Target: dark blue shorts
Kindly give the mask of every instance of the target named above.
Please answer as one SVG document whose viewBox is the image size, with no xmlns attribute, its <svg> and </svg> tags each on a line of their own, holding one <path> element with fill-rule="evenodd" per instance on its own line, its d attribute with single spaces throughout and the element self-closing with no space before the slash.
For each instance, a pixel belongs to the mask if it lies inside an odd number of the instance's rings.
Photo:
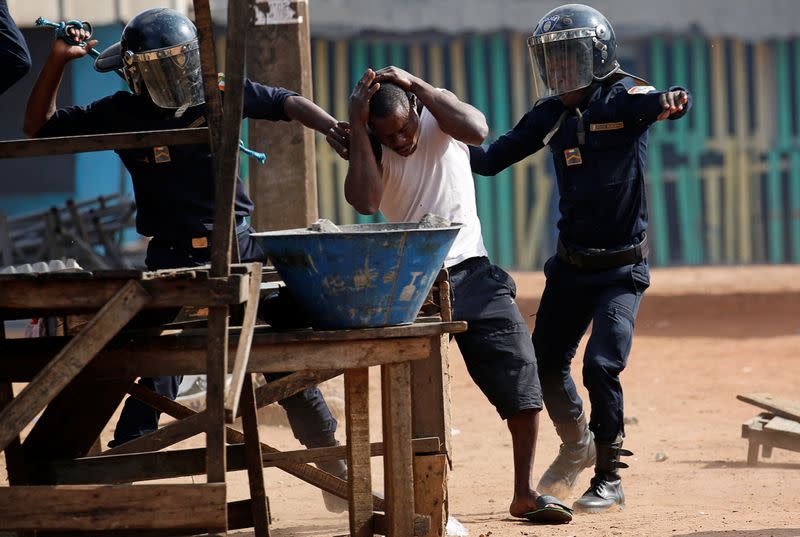
<svg viewBox="0 0 800 537">
<path fill-rule="evenodd" d="M 456 334 L 455 338 L 472 378 L 494 406 L 502 418 L 506 419 L 525 409 L 542 409 L 542 394 L 538 376 L 534 348 L 525 322 L 515 301 L 516 287 L 512 278 L 500 268 L 491 264 L 486 256 L 468 259 L 449 269 L 454 320 L 468 321 L 468 332 Z"/>
</svg>

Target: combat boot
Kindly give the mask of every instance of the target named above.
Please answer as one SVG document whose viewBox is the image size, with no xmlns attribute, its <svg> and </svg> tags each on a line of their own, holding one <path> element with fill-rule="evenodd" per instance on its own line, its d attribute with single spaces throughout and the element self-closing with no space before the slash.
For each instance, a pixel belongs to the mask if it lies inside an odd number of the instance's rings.
<svg viewBox="0 0 800 537">
<path fill-rule="evenodd" d="M 599 513 L 611 510 L 622 510 L 625 505 L 625 498 L 618 469 L 629 467 L 626 463 L 620 461 L 620 456 L 631 456 L 632 452 L 622 449 L 622 438 L 619 434 L 614 441 L 610 442 L 595 441 L 597 461 L 595 467 L 595 474 L 590 483 L 588 490 L 574 503 L 573 508 L 575 512 L 592 513 Z"/>
<path fill-rule="evenodd" d="M 322 461 L 314 464 L 320 469 L 346 481 L 348 478 L 347 466 L 344 460 L 338 460 Z M 323 498 L 327 511 L 334 513 L 341 513 L 348 509 L 348 501 L 325 491 L 322 491 Z M 340 442 L 336 442 L 337 447 Z"/>
<path fill-rule="evenodd" d="M 577 422 L 561 423 L 555 423 L 556 431 L 562 441 L 558 455 L 542 476 L 537 486 L 536 490 L 542 494 L 566 499 L 570 494 L 580 473 L 585 469 L 594 465 L 596 459 L 594 437 L 587 424 L 585 416 L 582 412 Z"/>
</svg>

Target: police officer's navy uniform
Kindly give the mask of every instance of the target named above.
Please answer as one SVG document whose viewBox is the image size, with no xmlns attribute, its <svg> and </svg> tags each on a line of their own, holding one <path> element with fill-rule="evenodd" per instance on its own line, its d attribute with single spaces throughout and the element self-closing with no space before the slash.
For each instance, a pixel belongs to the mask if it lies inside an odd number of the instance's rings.
<svg viewBox="0 0 800 537">
<path fill-rule="evenodd" d="M 581 411 L 582 403 L 569 374 L 569 366 L 580 339 L 592 321 L 593 326 L 584 361 L 583 377 L 592 405 L 591 427 L 598 440 L 611 440 L 623 431 L 622 392 L 618 376 L 624 368 L 630 348 L 634 321 L 643 292 L 649 285 L 646 234 L 648 219 L 644 179 L 647 145 L 647 130 L 661 112 L 660 93 L 627 77 L 613 83 L 594 83 L 587 98 L 576 111 L 566 109 L 558 98 L 546 99 L 534 106 L 512 130 L 487 147 L 470 147 L 472 171 L 482 175 L 493 175 L 542 148 L 549 132 L 561 122 L 547 144 L 553 155 L 559 194 L 559 252 L 545 263 L 547 282 L 537 315 L 533 336 L 546 408 L 556 424 L 577 419 Z"/>
<path fill-rule="evenodd" d="M 545 405 L 569 451 L 565 451 L 544 476 L 539 488 L 563 478 L 571 487 L 581 467 L 595 463 L 592 442 L 573 424 L 584 423 L 582 403 L 570 373 L 570 364 L 585 331 L 593 324 L 583 363 L 583 380 L 591 401 L 590 426 L 597 448 L 597 472 L 602 470 L 617 480 L 598 480 L 601 487 L 609 483 L 616 486 L 611 494 L 591 489 L 582 500 L 593 507 L 598 496 L 612 499 L 599 501 L 597 511 L 607 508 L 610 502 L 625 505 L 615 468 L 626 467 L 619 459 L 624 431 L 622 390 L 619 377 L 630 353 L 634 323 L 644 291 L 649 287 L 647 232 L 648 216 L 645 183 L 647 130 L 661 112 L 660 93 L 623 73 L 592 83 L 584 100 L 576 109 L 567 109 L 558 97 L 546 98 L 536 104 L 512 130 L 487 147 L 470 147 L 471 163 L 474 173 L 490 176 L 548 145 L 553 156 L 559 193 L 558 252 L 545 263 L 546 284 L 536 317 L 533 339 Z"/>
<path fill-rule="evenodd" d="M 147 250 L 146 265 L 149 270 L 201 265 L 209 262 L 214 205 L 214 177 L 209 144 L 196 144 L 115 150 L 131 174 L 137 206 L 136 228 L 140 234 L 152 237 Z M 59 109 L 39 131 L 37 137 L 174 129 L 204 125 L 204 106 L 189 107 L 178 119 L 174 111 L 157 107 L 147 96 L 121 91 L 83 107 L 79 106 Z M 295 435 L 307 447 L 332 446 L 337 425 L 318 389 L 314 386 L 280 402 L 286 410 Z M 283 109 L 286 98 L 297 94 L 286 89 L 269 87 L 246 79 L 244 87 L 244 117 L 277 121 L 289 121 Z M 158 412 L 132 398 L 128 398 L 116 429 L 113 446 L 156 430 L 158 422 Z M 250 234 L 252 230 L 246 220 L 254 207 L 241 180 L 237 180 L 235 200 L 236 227 L 241 261 L 266 262 L 266 255 Z M 176 397 L 180 377 L 141 378 L 140 383 L 172 399 Z"/>
</svg>

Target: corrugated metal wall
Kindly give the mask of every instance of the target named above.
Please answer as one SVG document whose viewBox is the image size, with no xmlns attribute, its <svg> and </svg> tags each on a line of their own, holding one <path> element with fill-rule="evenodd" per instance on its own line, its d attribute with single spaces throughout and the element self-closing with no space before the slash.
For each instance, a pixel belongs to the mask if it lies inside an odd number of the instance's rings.
<svg viewBox="0 0 800 537">
<path fill-rule="evenodd" d="M 621 52 L 625 67 L 652 80 L 655 85 L 685 84 L 692 90 L 696 107 L 686 120 L 659 123 L 651 129 L 648 180 L 653 250 L 651 259 L 655 265 L 800 262 L 800 39 L 751 42 L 726 39 L 707 39 L 697 35 L 627 40 Z M 528 61 L 522 33 L 450 36 L 429 33 L 403 36 L 387 35 L 337 40 L 313 39 L 312 54 L 315 100 L 339 119 L 346 119 L 349 91 L 364 69 L 392 64 L 404 67 L 479 107 L 488 117 L 492 139 L 512 127 L 532 103 Z M 478 201 L 487 246 L 493 258 L 503 266 L 524 269 L 538 268 L 553 251 L 557 210 L 549 151 L 542 151 L 494 178 L 476 178 Z M 317 148 L 320 215 L 340 223 L 366 221 L 352 210 L 342 197 L 346 166 L 319 137 Z M 114 155 L 83 155 L 70 169 L 75 191 L 58 193 L 58 198 L 94 196 L 119 184 L 119 170 Z M 119 82 L 93 73 L 87 60 L 72 70 L 58 104 L 82 104 L 114 89 L 105 85 Z M 3 97 L 6 110 L 24 110 L 27 94 L 46 55 L 47 30 L 25 30 L 35 52 L 33 72 Z M 0 205 L 9 214 L 32 209 L 36 198 L 47 208 L 46 188 L 21 180 L 34 188 L 30 191 L 6 190 Z M 8 113 L 0 122 L 6 137 L 18 137 L 19 116 Z M 0 162 L 0 175 L 24 178 L 27 172 L 13 167 L 22 161 Z M 38 170 L 35 179 L 41 182 L 48 174 L 66 180 L 64 167 L 53 164 L 48 171 Z M 120 27 L 97 27 L 109 43 Z"/>
<path fill-rule="evenodd" d="M 658 123 L 650 132 L 648 181 L 654 265 L 800 262 L 800 39 L 753 43 L 725 39 L 709 40 L 695 36 L 647 39 L 628 43 L 622 52 L 625 67 L 650 79 L 658 88 L 683 84 L 692 90 L 696 108 L 683 121 Z M 523 33 L 446 37 L 431 35 L 367 37 L 349 40 L 315 39 L 313 45 L 314 100 L 340 119 L 347 119 L 347 100 L 353 84 L 366 68 L 395 64 L 452 91 L 487 114 L 492 139 L 512 127 L 532 103 L 528 61 Z M 552 252 L 557 214 L 549 151 L 542 151 L 491 179 L 475 177 L 479 210 L 490 255 L 501 265 L 523 269 L 537 268 Z M 320 137 L 317 142 L 320 215 L 340 223 L 367 221 L 348 206 L 342 195 L 347 163 L 340 160 Z"/>
</svg>

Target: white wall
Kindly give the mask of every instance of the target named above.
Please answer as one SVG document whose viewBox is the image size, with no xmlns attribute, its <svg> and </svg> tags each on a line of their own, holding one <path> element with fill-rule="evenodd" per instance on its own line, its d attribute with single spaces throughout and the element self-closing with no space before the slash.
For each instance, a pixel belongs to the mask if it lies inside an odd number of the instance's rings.
<svg viewBox="0 0 800 537">
<path fill-rule="evenodd" d="M 34 21 L 40 16 L 54 22 L 71 19 L 86 20 L 95 25 L 102 25 L 120 21 L 126 21 L 136 14 L 143 10 L 154 7 L 169 7 L 186 13 L 193 0 L 34 0 L 8 0 L 9 10 L 19 27 L 35 27 Z M 63 10 L 59 7 L 63 5 Z"/>
</svg>

